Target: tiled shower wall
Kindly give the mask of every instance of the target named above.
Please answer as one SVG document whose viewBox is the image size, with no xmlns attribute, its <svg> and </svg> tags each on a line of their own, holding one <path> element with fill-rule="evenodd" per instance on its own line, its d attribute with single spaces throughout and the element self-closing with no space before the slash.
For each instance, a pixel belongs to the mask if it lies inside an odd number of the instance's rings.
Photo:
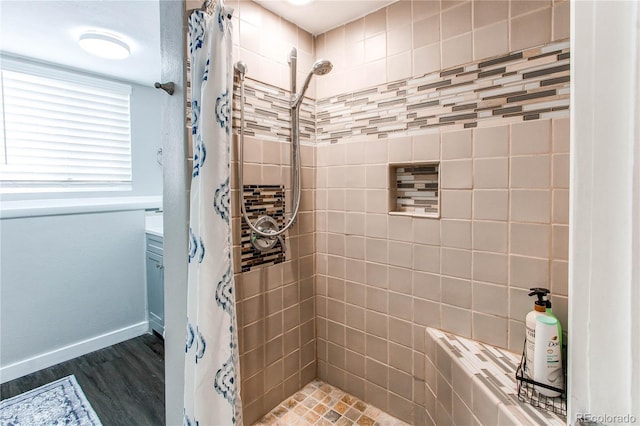
<svg viewBox="0 0 640 426">
<path fill-rule="evenodd" d="M 569 138 L 567 60 L 568 45 L 557 43 L 560 52 L 533 63 L 531 48 L 568 39 L 569 2 L 545 1 L 402 1 L 316 38 L 317 55 L 334 61 L 334 72 L 317 81 L 317 123 L 335 134 L 318 133 L 316 149 L 316 295 L 318 376 L 412 424 L 430 424 L 425 412 L 424 357 L 424 328 L 428 325 L 515 351 L 522 351 L 525 316 L 532 306 L 526 289 L 535 286 L 551 287 L 555 311 L 566 326 Z M 388 163 L 440 161 L 440 219 L 388 214 Z M 408 127 L 414 118 L 400 99 L 412 94 L 397 82 L 419 81 L 427 73 L 425 85 L 457 77 L 469 85 L 443 101 L 441 90 L 434 90 L 440 111 L 423 123 L 434 127 Z M 523 63 L 489 76 L 487 87 L 467 81 L 485 77 L 479 73 L 500 68 L 485 61 L 522 51 Z M 523 87 L 506 87 L 528 72 L 559 65 L 558 75 L 551 73 L 553 93 L 537 94 L 546 90 L 540 80 L 515 82 Z M 397 92 L 396 104 L 377 104 L 365 114 L 366 131 L 354 129 L 354 119 L 377 96 L 384 96 L 385 90 Z M 477 113 L 452 126 L 439 118 L 468 103 L 461 113 Z M 512 115 L 502 107 L 521 106 L 520 112 L 539 101 L 544 113 Z M 486 103 L 481 91 L 485 88 L 511 93 Z"/>
</svg>

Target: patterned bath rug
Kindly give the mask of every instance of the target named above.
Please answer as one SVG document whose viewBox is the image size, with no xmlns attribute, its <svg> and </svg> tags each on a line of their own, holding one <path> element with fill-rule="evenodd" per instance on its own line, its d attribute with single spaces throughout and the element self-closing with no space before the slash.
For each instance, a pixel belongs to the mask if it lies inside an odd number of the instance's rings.
<svg viewBox="0 0 640 426">
<path fill-rule="evenodd" d="M 0 426 L 32 426 L 36 425 L 97 426 L 102 425 L 83 392 L 74 376 L 71 375 L 0 402 Z"/>
</svg>

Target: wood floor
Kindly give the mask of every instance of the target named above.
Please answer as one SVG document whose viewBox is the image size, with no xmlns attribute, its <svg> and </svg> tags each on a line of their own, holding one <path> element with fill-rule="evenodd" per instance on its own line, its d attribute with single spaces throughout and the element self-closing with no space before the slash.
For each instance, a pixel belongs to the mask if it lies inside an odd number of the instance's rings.
<svg viewBox="0 0 640 426">
<path fill-rule="evenodd" d="M 164 344 L 161 338 L 152 334 L 141 336 L 34 373 L 0 385 L 0 399 L 6 399 L 61 378 L 73 374 L 104 426 L 117 425 L 129 426 L 156 425 L 165 425 L 164 394 Z"/>
</svg>

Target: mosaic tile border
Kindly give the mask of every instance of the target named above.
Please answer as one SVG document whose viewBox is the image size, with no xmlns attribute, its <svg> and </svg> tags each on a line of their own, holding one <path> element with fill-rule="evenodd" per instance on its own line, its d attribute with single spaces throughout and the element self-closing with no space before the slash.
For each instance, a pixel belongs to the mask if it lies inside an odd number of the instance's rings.
<svg viewBox="0 0 640 426">
<path fill-rule="evenodd" d="M 260 216 L 268 215 L 274 218 L 280 227 L 283 226 L 285 217 L 285 191 L 283 185 L 244 185 L 244 189 L 243 194 L 245 202 L 247 215 L 253 224 Z M 285 261 L 285 254 L 281 245 L 277 244 L 270 250 L 262 252 L 254 248 L 250 241 L 251 235 L 251 231 L 248 224 L 243 219 L 241 222 L 241 268 L 242 272 L 246 272 L 257 266 L 261 266 L 274 265 Z M 283 240 L 287 237 L 282 235 Z"/>
<path fill-rule="evenodd" d="M 245 77 L 245 126 L 244 133 L 248 136 L 256 136 L 266 140 L 291 141 L 291 115 L 289 106 L 290 92 L 277 87 Z M 315 141 L 316 126 L 315 121 L 315 101 L 305 97 L 300 107 L 300 142 L 311 142 Z M 236 81 L 234 88 L 232 122 L 234 132 L 239 133 L 240 125 L 240 87 Z"/>
<path fill-rule="evenodd" d="M 426 328 L 426 345 L 437 346 L 432 348 L 426 347 L 426 360 L 430 359 L 429 354 L 436 356 L 430 361 L 434 366 L 442 365 L 447 362 L 442 357 L 449 357 L 451 361 L 448 369 L 451 376 L 453 373 L 454 363 L 468 374 L 472 375 L 472 379 L 481 381 L 483 391 L 491 395 L 491 399 L 497 399 L 498 403 L 496 410 L 506 411 L 508 416 L 516 417 L 519 424 L 552 425 L 566 425 L 566 418 L 543 410 L 537 409 L 518 400 L 515 373 L 520 361 L 520 355 L 473 340 L 465 338 L 431 328 Z M 453 387 L 453 392 L 460 394 L 469 393 L 468 389 L 457 390 Z M 428 362 L 426 368 L 431 368 Z"/>
<path fill-rule="evenodd" d="M 422 164 L 390 164 L 390 178 L 395 184 L 393 197 L 395 204 L 393 212 L 399 212 L 412 213 L 432 217 L 438 217 L 439 213 L 439 169 L 440 167 L 438 163 L 426 163 Z"/>
<path fill-rule="evenodd" d="M 394 134 L 412 134 L 432 128 L 452 127 L 463 128 L 477 127 L 479 121 L 512 118 L 523 120 L 533 120 L 563 114 L 568 115 L 570 90 L 569 74 L 570 60 L 569 41 L 515 52 L 505 56 L 425 75 L 319 100 L 316 103 L 316 141 L 334 143 L 351 137 L 366 136 L 384 138 Z"/>
<path fill-rule="evenodd" d="M 325 426 L 349 426 L 353 425 L 362 426 L 408 426 L 407 424 L 345 392 L 320 380 L 313 380 L 302 389 L 284 401 L 261 419 L 253 426 L 286 426 L 293 425 L 308 426 L 312 425 Z"/>
</svg>

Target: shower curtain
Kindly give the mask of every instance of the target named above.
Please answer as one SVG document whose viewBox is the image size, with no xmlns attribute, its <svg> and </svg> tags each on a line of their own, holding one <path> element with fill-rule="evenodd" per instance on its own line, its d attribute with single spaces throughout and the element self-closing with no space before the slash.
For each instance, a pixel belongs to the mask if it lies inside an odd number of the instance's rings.
<svg viewBox="0 0 640 426">
<path fill-rule="evenodd" d="M 218 0 L 212 15 L 196 10 L 189 18 L 189 42 L 191 67 L 193 162 L 190 207 L 187 326 L 186 338 L 184 424 L 190 426 L 242 424 L 241 414 L 240 387 L 231 234 L 230 211 L 230 162 L 232 77 L 231 8 L 225 8 L 223 0 Z"/>
</svg>

